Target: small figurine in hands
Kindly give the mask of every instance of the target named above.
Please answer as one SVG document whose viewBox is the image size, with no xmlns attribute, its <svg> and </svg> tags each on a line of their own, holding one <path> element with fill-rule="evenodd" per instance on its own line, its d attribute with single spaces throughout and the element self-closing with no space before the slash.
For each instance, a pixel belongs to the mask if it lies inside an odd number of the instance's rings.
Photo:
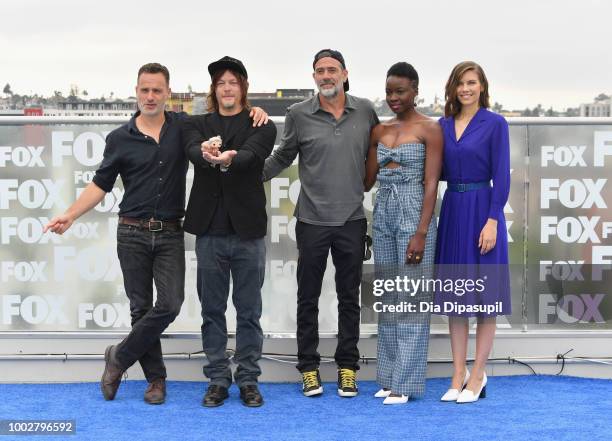
<svg viewBox="0 0 612 441">
<path fill-rule="evenodd" d="M 222 145 L 222 140 L 220 136 L 213 136 L 208 141 L 204 141 L 201 145 L 202 154 L 207 153 L 214 157 L 218 157 L 220 153 L 220 149 Z"/>
<path fill-rule="evenodd" d="M 228 150 L 220 153 L 220 149 L 222 145 L 222 140 L 220 136 L 215 136 L 206 141 L 201 144 L 201 149 L 203 158 L 212 165 L 219 165 L 222 172 L 227 171 L 232 161 L 233 157 L 237 154 L 237 150 Z"/>
</svg>

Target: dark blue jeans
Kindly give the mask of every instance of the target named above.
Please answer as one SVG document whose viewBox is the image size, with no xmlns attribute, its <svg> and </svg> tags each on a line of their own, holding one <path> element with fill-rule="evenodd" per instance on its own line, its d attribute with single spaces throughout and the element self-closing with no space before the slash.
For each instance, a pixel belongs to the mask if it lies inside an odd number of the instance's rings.
<svg viewBox="0 0 612 441">
<path fill-rule="evenodd" d="M 131 226 L 119 224 L 117 231 L 117 250 L 124 281 L 125 290 L 130 302 L 132 329 L 128 336 L 118 345 L 116 355 L 117 361 L 125 370 L 139 360 L 146 378 L 150 382 L 156 378 L 166 378 L 166 371 L 162 356 L 160 337 L 163 332 L 174 320 L 179 313 L 184 297 L 185 256 L 183 231 L 150 232 Z M 157 290 L 157 299 L 153 305 L 153 281 Z"/>
<path fill-rule="evenodd" d="M 265 245 L 264 238 L 242 240 L 236 235 L 221 236 L 203 235 L 196 238 L 197 272 L 197 289 L 202 308 L 203 323 L 201 328 L 203 348 L 206 358 L 203 371 L 212 384 L 228 387 L 232 384 L 232 375 L 229 359 L 226 353 L 228 335 L 225 316 L 230 286 L 230 273 L 233 285 L 232 300 L 237 313 L 236 346 L 235 360 L 238 365 L 235 376 L 236 383 L 240 386 L 257 383 L 257 379 L 261 373 L 259 362 L 262 353 L 263 333 L 260 324 L 262 308 L 261 288 L 263 284 L 265 272 Z"/>
</svg>

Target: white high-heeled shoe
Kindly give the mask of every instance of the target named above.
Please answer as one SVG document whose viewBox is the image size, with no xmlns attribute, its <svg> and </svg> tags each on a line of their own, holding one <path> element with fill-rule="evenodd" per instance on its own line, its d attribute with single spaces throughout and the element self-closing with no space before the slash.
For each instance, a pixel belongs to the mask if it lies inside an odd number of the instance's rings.
<svg viewBox="0 0 612 441">
<path fill-rule="evenodd" d="M 380 390 L 375 393 L 374 397 L 379 398 L 384 398 L 388 397 L 391 393 L 391 390 L 389 389 L 387 390 L 383 388 L 380 389 Z"/>
<path fill-rule="evenodd" d="M 462 392 L 459 395 L 456 402 L 460 404 L 476 402 L 480 398 L 486 398 L 486 391 L 487 377 L 485 372 L 483 379 L 480 390 L 476 393 L 464 388 Z"/>
<path fill-rule="evenodd" d="M 388 405 L 403 404 L 407 403 L 409 399 L 409 396 L 405 395 L 398 396 L 394 396 L 388 395 L 383 402 L 384 405 Z"/>
<path fill-rule="evenodd" d="M 448 389 L 446 393 L 441 397 L 441 401 L 445 402 L 449 402 L 456 401 L 458 398 L 460 394 L 460 390 L 452 388 L 453 389 Z M 463 389 L 467 383 L 470 377 L 470 373 L 468 369 L 466 367 L 466 373 L 463 382 L 462 389 L 463 391 Z"/>
</svg>

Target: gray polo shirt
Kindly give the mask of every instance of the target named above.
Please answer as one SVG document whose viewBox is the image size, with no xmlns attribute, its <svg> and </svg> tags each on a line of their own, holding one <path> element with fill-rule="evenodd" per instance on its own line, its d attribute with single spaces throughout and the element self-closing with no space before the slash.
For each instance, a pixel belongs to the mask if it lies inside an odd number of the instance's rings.
<svg viewBox="0 0 612 441">
<path fill-rule="evenodd" d="M 301 188 L 294 215 L 298 220 L 309 224 L 329 226 L 340 226 L 348 221 L 364 218 L 363 202 L 365 169 L 365 161 L 368 149 L 370 131 L 379 121 L 370 100 L 347 95 L 344 112 L 340 119 L 336 120 L 333 115 L 321 109 L 318 96 L 293 105 L 288 109 L 285 120 L 284 131 L 279 146 L 265 162 L 263 176 L 266 181 L 274 177 L 290 165 L 299 153 L 298 168 Z"/>
</svg>

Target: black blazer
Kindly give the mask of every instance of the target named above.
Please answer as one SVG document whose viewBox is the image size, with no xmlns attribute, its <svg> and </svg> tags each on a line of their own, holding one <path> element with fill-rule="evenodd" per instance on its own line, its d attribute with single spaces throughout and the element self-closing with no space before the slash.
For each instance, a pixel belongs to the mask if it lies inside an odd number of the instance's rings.
<svg viewBox="0 0 612 441">
<path fill-rule="evenodd" d="M 192 116 L 185 121 L 183 131 L 187 156 L 194 165 L 194 178 L 185 217 L 184 226 L 185 231 L 197 235 L 203 235 L 208 229 L 217 206 L 217 198 L 222 197 L 233 227 L 241 239 L 250 239 L 264 237 L 267 231 L 266 198 L 262 178 L 264 161 L 272 152 L 276 135 L 276 128 L 272 120 L 261 127 L 252 127 L 252 121 L 247 110 L 242 110 L 232 121 L 226 134 L 223 122 L 217 112 L 202 115 Z M 238 152 L 227 171 L 223 173 L 218 167 L 214 167 L 202 158 L 201 143 L 214 136 L 221 136 L 222 142 L 221 151 L 234 150 Z"/>
</svg>

